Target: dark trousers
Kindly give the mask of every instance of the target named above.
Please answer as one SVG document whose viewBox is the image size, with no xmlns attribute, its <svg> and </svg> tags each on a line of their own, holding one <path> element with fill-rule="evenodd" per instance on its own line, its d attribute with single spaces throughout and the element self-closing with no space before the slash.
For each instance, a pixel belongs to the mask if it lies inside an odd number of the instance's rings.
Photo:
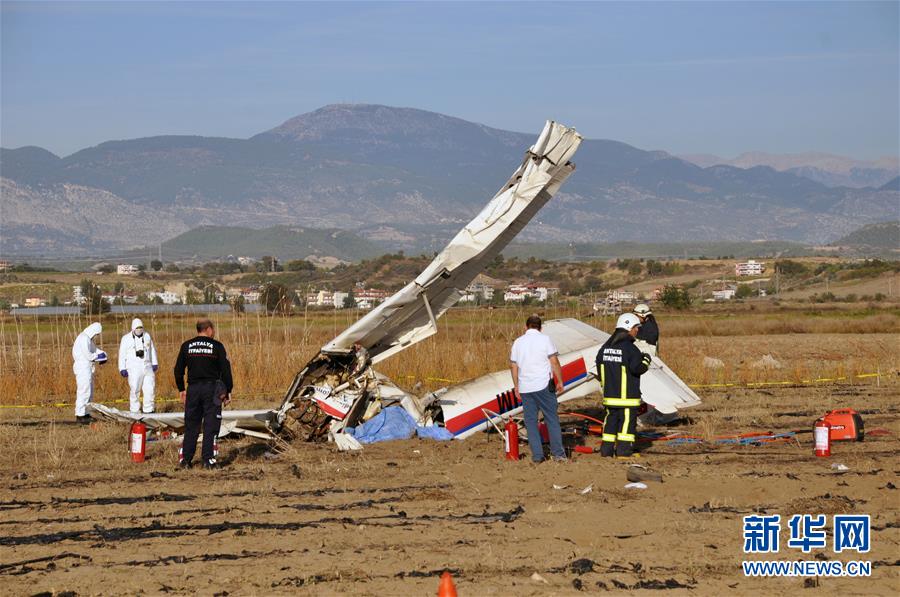
<svg viewBox="0 0 900 597">
<path fill-rule="evenodd" d="M 187 389 L 185 409 L 185 430 L 182 448 L 184 462 L 191 462 L 195 452 L 198 438 L 202 424 L 203 442 L 201 455 L 203 462 L 210 462 L 214 457 L 214 442 L 220 429 L 222 405 L 222 396 L 227 393 L 224 384 L 220 381 L 209 381 L 190 384 Z"/>
<path fill-rule="evenodd" d="M 601 450 L 601 456 L 631 456 L 633 452 L 633 446 L 635 439 L 636 422 L 638 407 L 606 407 L 606 415 L 604 420 Z"/>
<path fill-rule="evenodd" d="M 544 458 L 542 439 L 539 431 L 538 412 L 542 413 L 546 424 L 548 428 L 551 452 L 553 457 L 557 459 L 566 459 L 558 415 L 558 404 L 556 394 L 548 389 L 543 389 L 537 392 L 525 393 L 521 394 L 525 424 L 528 434 L 528 439 L 533 462 L 541 462 Z"/>
</svg>

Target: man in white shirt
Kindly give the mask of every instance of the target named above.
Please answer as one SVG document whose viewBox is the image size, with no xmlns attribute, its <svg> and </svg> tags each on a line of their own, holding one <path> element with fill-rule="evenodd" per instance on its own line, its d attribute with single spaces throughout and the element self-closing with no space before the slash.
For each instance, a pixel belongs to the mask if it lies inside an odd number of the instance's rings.
<svg viewBox="0 0 900 597">
<path fill-rule="evenodd" d="M 526 332 L 513 343 L 510 360 L 510 366 L 516 398 L 522 402 L 525 422 L 533 462 L 538 463 L 544 460 L 544 455 L 538 421 L 538 410 L 542 413 L 549 432 L 551 453 L 554 460 L 566 460 L 557 410 L 557 394 L 563 391 L 563 381 L 557 349 L 549 337 L 541 333 L 542 323 L 540 317 L 533 315 L 526 320 Z"/>
<path fill-rule="evenodd" d="M 118 362 L 120 374 L 128 380 L 130 391 L 130 411 L 136 413 L 141 411 L 141 393 L 143 393 L 143 413 L 153 413 L 155 409 L 155 374 L 158 369 L 158 361 L 156 347 L 149 333 L 145 331 L 141 320 L 136 318 L 132 320 L 131 331 L 121 338 Z"/>
</svg>

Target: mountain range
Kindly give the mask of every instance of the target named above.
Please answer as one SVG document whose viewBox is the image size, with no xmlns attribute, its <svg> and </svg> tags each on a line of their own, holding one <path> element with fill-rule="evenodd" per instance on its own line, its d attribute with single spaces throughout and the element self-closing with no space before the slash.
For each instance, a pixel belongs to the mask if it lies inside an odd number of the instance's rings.
<svg viewBox="0 0 900 597">
<path fill-rule="evenodd" d="M 854 247 L 862 249 L 884 249 L 900 254 L 900 221 L 891 221 L 867 225 L 835 241 L 832 245 L 843 247 Z"/>
<path fill-rule="evenodd" d="M 844 186 L 853 188 L 880 187 L 897 177 L 900 172 L 900 160 L 895 156 L 866 161 L 820 152 L 811 152 L 792 154 L 775 154 L 763 152 L 746 152 L 733 159 L 729 159 L 709 154 L 682 155 L 681 158 L 704 168 L 716 165 L 729 165 L 745 169 L 760 166 L 767 166 L 781 172 L 787 172 L 819 182 L 830 187 Z"/>
<path fill-rule="evenodd" d="M 543 123 L 536 122 L 534 134 L 510 132 L 423 110 L 372 105 L 328 105 L 247 139 L 189 136 L 164 136 L 106 142 L 62 158 L 36 146 L 0 150 L 0 182 L 2 186 L 0 249 L 4 255 L 94 254 L 156 244 L 199 226 L 262 228 L 276 226 L 346 230 L 385 249 L 437 249 L 485 204 L 512 173 Z M 585 140 L 575 157 L 578 170 L 517 240 L 537 242 L 694 241 L 784 240 L 814 243 L 828 242 L 869 223 L 896 219 L 900 192 L 891 187 L 836 187 L 767 166 L 743 168 L 730 165 L 699 166 L 662 151 L 645 151 L 615 140 Z"/>
</svg>

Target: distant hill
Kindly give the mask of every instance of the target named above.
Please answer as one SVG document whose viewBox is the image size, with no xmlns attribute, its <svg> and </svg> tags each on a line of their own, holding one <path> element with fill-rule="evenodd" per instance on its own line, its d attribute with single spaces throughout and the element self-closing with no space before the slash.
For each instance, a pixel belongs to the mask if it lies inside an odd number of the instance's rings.
<svg viewBox="0 0 900 597">
<path fill-rule="evenodd" d="M 671 259 L 731 257 L 738 258 L 769 257 L 791 256 L 796 257 L 814 254 L 813 248 L 801 244 L 782 241 L 762 241 L 760 242 L 695 242 L 673 243 L 645 243 L 627 242 L 603 244 L 597 243 L 547 244 L 527 243 L 513 243 L 502 253 L 506 258 L 517 257 L 521 259 L 532 257 L 557 261 L 579 261 L 620 258 Z"/>
<path fill-rule="evenodd" d="M 230 256 L 249 256 L 257 259 L 265 255 L 273 255 L 282 261 L 311 257 L 332 257 L 347 261 L 356 261 L 384 254 L 383 248 L 348 231 L 335 229 L 312 229 L 284 226 L 279 226 L 263 229 L 254 229 L 238 227 L 204 226 L 184 233 L 162 243 L 161 248 L 164 260 L 219 260 Z M 148 250 L 134 252 L 136 256 L 146 257 Z M 151 254 L 156 255 L 156 248 L 152 248 Z"/>
<path fill-rule="evenodd" d="M 331 105 L 296 117 L 248 139 L 184 136 L 165 136 L 107 142 L 61 158 L 39 148 L 1 149 L 0 160 L 4 197 L 0 253 L 42 254 L 64 251 L 74 255 L 106 248 L 117 250 L 157 244 L 187 230 L 205 225 L 260 229 L 276 226 L 349 230 L 388 249 L 437 250 L 488 201 L 522 159 L 543 124 L 538 121 L 528 134 L 500 130 L 423 110 L 372 105 Z M 762 238 L 822 244 L 869 223 L 893 217 L 900 194 L 894 190 L 835 188 L 766 166 L 743 168 L 719 164 L 704 169 L 662 151 L 645 151 L 615 140 L 586 140 L 574 158 L 578 169 L 557 195 L 518 236 L 520 241 L 552 243 L 599 243 L 651 240 L 660 242 L 743 241 Z"/>
<path fill-rule="evenodd" d="M 886 249 L 892 251 L 900 251 L 900 221 L 892 221 L 867 225 L 841 238 L 832 244 L 836 246 L 847 247 L 865 247 Z"/>
<path fill-rule="evenodd" d="M 900 191 L 900 176 L 898 176 L 883 185 L 879 190 L 886 191 Z"/>
<path fill-rule="evenodd" d="M 831 187 L 843 186 L 852 188 L 879 187 L 900 173 L 900 160 L 896 157 L 886 157 L 872 161 L 865 161 L 826 153 L 812 152 L 793 154 L 774 154 L 762 152 L 746 152 L 733 159 L 707 154 L 684 155 L 679 157 L 703 167 L 710 167 L 716 165 L 729 165 L 745 169 L 761 166 L 767 166 L 781 172 L 789 172 Z"/>
</svg>

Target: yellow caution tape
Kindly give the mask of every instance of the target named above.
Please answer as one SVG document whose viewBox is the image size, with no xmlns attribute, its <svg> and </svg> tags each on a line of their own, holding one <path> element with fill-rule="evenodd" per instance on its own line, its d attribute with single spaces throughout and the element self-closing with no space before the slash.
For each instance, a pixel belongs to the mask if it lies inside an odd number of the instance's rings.
<svg viewBox="0 0 900 597">
<path fill-rule="evenodd" d="M 422 379 L 426 381 L 431 381 L 447 383 L 461 383 L 460 381 L 443 378 L 435 377 L 427 377 Z M 401 377 L 408 379 L 417 379 L 417 377 L 413 375 L 405 375 Z"/>
<path fill-rule="evenodd" d="M 851 379 L 877 378 L 883 374 L 877 373 L 865 373 L 852 376 L 845 376 L 830 378 L 820 378 L 796 381 L 737 382 L 730 382 L 710 384 L 688 384 L 689 387 L 701 389 L 718 388 L 747 387 L 783 386 L 814 385 L 818 383 L 824 383 L 844 381 Z M 19 405 L 0 405 L 0 409 L 24 409 L 47 408 L 61 408 L 73 406 L 75 403 L 61 402 L 59 403 Z M 457 380 L 435 377 L 421 378 L 425 381 L 448 383 L 461 383 Z M 157 399 L 155 403 L 180 402 L 180 399 Z M 127 398 L 108 402 L 113 404 L 128 403 Z M 404 379 L 418 379 L 413 375 L 403 375 Z"/>
<path fill-rule="evenodd" d="M 74 406 L 74 403 L 62 402 L 57 403 L 41 404 L 19 405 L 0 405 L 0 409 L 22 409 L 45 408 L 60 408 Z M 180 399 L 156 399 L 154 403 L 159 403 L 180 402 Z M 108 403 L 115 404 L 128 403 L 131 401 L 127 399 L 119 399 L 121 400 L 105 401 L 104 404 Z"/>
<path fill-rule="evenodd" d="M 781 381 L 747 382 L 730 382 L 711 384 L 687 384 L 693 388 L 714 388 L 737 387 L 755 387 L 772 386 L 811 385 L 818 383 L 845 381 L 850 378 L 854 378 L 858 379 L 867 378 L 880 377 L 881 373 L 867 373 L 848 377 L 844 376 L 831 378 L 820 378 L 795 381 Z M 425 381 L 429 381 L 449 383 L 461 383 L 460 381 L 443 378 L 433 377 L 420 378 Z M 404 378 L 409 379 L 417 379 L 417 376 L 411 375 L 405 375 Z"/>
<path fill-rule="evenodd" d="M 853 378 L 858 379 L 867 378 L 880 377 L 881 373 L 867 373 L 850 376 L 845 376 L 830 378 L 820 378 L 795 381 L 750 382 L 735 382 L 712 384 L 687 384 L 693 388 L 714 388 L 737 387 L 757 387 L 781 385 L 785 386 L 808 385 L 814 385 L 817 383 L 824 383 L 844 381 Z"/>
</svg>

